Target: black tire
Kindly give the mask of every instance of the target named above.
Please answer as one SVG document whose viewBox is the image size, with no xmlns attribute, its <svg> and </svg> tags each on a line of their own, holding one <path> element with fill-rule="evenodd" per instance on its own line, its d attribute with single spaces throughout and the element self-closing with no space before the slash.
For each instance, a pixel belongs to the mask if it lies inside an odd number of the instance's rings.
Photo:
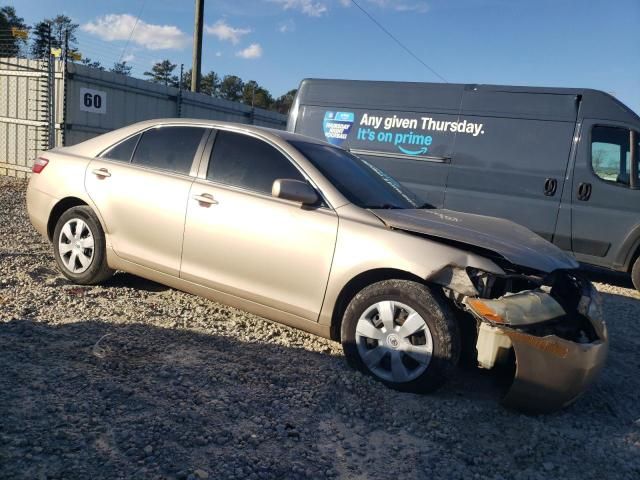
<svg viewBox="0 0 640 480">
<path fill-rule="evenodd" d="M 57 264 L 63 275 L 76 284 L 87 285 L 94 285 L 102 282 L 112 276 L 114 271 L 108 267 L 106 257 L 106 245 L 104 233 L 99 221 L 89 206 L 75 206 L 64 212 L 57 221 L 53 237 L 54 256 Z M 61 236 L 63 228 L 67 223 L 75 221 L 83 221 L 86 226 L 84 237 L 91 235 L 93 242 L 93 249 L 82 249 L 87 255 L 91 254 L 90 260 L 86 269 L 80 272 L 75 272 L 70 269 L 65 262 L 69 262 L 68 253 L 61 254 L 60 247 Z M 67 240 L 65 235 L 64 240 Z"/>
<path fill-rule="evenodd" d="M 341 327 L 341 338 L 344 351 L 348 363 L 359 370 L 371 375 L 391 388 L 402 391 L 420 393 L 433 392 L 452 376 L 459 359 L 460 349 L 460 335 L 455 316 L 441 293 L 419 283 L 405 280 L 387 280 L 370 285 L 355 295 L 345 311 Z M 359 320 L 374 309 L 376 304 L 384 301 L 397 302 L 416 311 L 428 328 L 433 352 L 425 367 L 411 369 L 409 363 L 415 363 L 412 355 L 402 352 L 398 354 L 406 370 L 417 376 L 406 381 L 398 382 L 382 376 L 392 376 L 391 359 L 397 352 L 391 351 L 399 349 L 397 339 L 392 339 L 387 330 L 385 340 L 367 340 L 361 334 L 355 335 Z M 381 347 L 387 351 L 375 368 L 380 374 L 368 367 L 361 357 L 361 351 L 368 353 L 372 350 Z M 395 317 L 404 315 L 403 308 L 395 304 L 393 321 L 397 328 L 402 328 L 403 319 Z M 421 341 L 412 337 L 407 337 L 412 343 Z M 417 346 L 428 347 L 429 341 L 425 340 L 425 344 Z M 387 362 L 389 373 L 385 372 L 385 362 Z M 372 324 L 379 320 L 371 320 Z"/>
<path fill-rule="evenodd" d="M 635 261 L 631 272 L 631 276 L 633 284 L 638 291 L 640 291 L 640 257 L 638 257 Z"/>
</svg>

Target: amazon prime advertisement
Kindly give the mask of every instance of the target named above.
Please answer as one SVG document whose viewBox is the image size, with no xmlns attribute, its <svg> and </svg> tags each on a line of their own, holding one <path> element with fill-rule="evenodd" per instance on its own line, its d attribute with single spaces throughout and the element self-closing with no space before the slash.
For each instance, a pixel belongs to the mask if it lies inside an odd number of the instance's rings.
<svg viewBox="0 0 640 480">
<path fill-rule="evenodd" d="M 456 115 L 403 112 L 375 111 L 344 111 L 305 107 L 303 114 L 306 118 L 301 133 L 316 137 L 322 135 L 331 144 L 351 149 L 394 153 L 402 157 L 409 156 L 419 160 L 423 157 L 450 157 L 455 134 L 476 137 L 485 135 L 485 125 L 474 118 L 461 118 Z"/>
</svg>

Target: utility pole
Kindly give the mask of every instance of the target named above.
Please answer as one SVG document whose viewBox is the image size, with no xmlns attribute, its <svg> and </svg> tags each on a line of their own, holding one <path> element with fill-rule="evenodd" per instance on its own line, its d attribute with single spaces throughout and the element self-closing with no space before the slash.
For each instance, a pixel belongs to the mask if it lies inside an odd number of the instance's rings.
<svg viewBox="0 0 640 480">
<path fill-rule="evenodd" d="M 204 0 L 195 0 L 195 14 L 194 37 L 193 51 L 192 68 L 191 91 L 196 92 L 200 91 L 201 69 L 202 44 L 204 5 Z"/>
</svg>

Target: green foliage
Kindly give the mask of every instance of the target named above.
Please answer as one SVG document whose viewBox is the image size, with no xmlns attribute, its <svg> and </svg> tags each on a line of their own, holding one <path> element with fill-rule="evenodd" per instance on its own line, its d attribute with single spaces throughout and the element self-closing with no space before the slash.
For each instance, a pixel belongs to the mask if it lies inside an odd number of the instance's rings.
<svg viewBox="0 0 640 480">
<path fill-rule="evenodd" d="M 210 72 L 203 76 L 202 75 L 200 89 L 201 93 L 215 97 L 219 96 L 221 84 L 221 81 L 219 75 L 213 71 Z"/>
<path fill-rule="evenodd" d="M 226 75 L 223 79 L 220 86 L 220 98 L 233 101 L 241 101 L 243 94 L 244 83 L 241 78 L 235 75 Z"/>
<path fill-rule="evenodd" d="M 67 42 L 70 51 L 77 51 L 77 38 L 75 34 L 79 25 L 74 23 L 71 18 L 65 15 L 58 15 L 52 19 L 45 19 L 35 24 L 32 29 L 31 34 L 32 39 L 31 46 L 31 55 L 36 58 L 41 58 L 46 57 L 49 53 L 49 48 L 59 48 L 64 49 Z"/>
<path fill-rule="evenodd" d="M 132 68 L 130 65 L 127 65 L 127 61 L 123 61 L 121 62 L 115 62 L 113 66 L 109 71 L 113 73 L 117 73 L 122 75 L 131 76 L 131 72 Z"/>
<path fill-rule="evenodd" d="M 0 8 L 0 57 L 15 57 L 20 55 L 26 44 L 26 40 L 22 38 L 14 37 L 12 33 L 12 27 L 21 30 L 26 30 L 27 26 L 24 22 L 23 18 L 17 16 L 15 8 L 8 6 Z"/>
<path fill-rule="evenodd" d="M 273 98 L 269 91 L 262 87 L 254 80 L 250 80 L 244 84 L 242 95 L 242 102 L 248 105 L 260 108 L 269 109 L 273 102 Z"/>
<path fill-rule="evenodd" d="M 144 72 L 144 76 L 150 77 L 149 80 L 154 83 L 164 84 L 170 86 L 178 86 L 178 77 L 173 73 L 177 65 L 170 62 L 170 60 L 166 59 L 153 65 L 151 71 Z"/>
<path fill-rule="evenodd" d="M 277 98 L 272 104 L 271 109 L 285 115 L 288 114 L 297 93 L 297 88 L 289 91 L 283 95 Z"/>
<path fill-rule="evenodd" d="M 101 64 L 99 61 L 95 61 L 90 58 L 86 57 L 83 57 L 80 63 L 86 66 L 97 69 L 102 71 L 106 70 L 105 69 Z"/>
</svg>

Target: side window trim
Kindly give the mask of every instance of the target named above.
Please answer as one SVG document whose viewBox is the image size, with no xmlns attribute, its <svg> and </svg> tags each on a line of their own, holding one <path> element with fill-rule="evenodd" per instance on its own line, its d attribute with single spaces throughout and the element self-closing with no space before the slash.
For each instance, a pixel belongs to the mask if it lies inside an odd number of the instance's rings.
<svg viewBox="0 0 640 480">
<path fill-rule="evenodd" d="M 215 129 L 208 127 L 210 128 L 205 128 L 205 132 L 204 132 L 194 156 L 189 174 L 189 176 L 197 178 L 200 166 L 203 162 L 203 156 L 208 144 L 211 137 L 215 137 Z"/>
<path fill-rule="evenodd" d="M 248 132 L 240 130 L 213 127 L 214 132 L 210 137 L 204 150 L 198 171 L 197 178 L 213 185 L 262 196 L 263 198 L 275 198 L 263 192 L 237 186 L 229 185 L 211 180 L 207 178 L 207 173 L 209 164 L 212 160 L 212 155 L 218 132 L 223 131 L 249 136 L 265 143 L 275 149 L 292 164 L 300 174 L 318 193 L 322 200 L 318 208 L 334 210 L 322 191 L 311 178 L 288 153 L 278 146 L 273 144 L 261 136 L 252 132 Z"/>
</svg>

